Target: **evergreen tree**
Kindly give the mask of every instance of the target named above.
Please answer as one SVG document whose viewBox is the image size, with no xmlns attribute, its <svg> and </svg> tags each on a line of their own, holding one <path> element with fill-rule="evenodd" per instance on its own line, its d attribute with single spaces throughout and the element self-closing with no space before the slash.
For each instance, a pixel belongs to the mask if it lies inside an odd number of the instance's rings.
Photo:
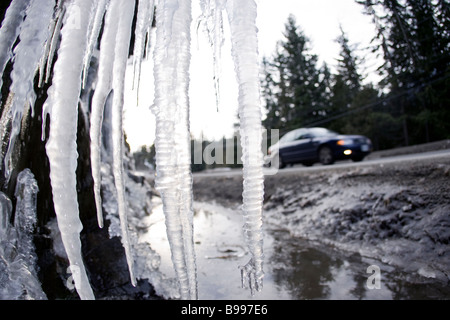
<svg viewBox="0 0 450 320">
<path fill-rule="evenodd" d="M 402 122 L 403 144 L 419 143 L 448 138 L 450 134 L 448 124 L 450 120 L 450 113 L 447 107 L 450 101 L 448 92 L 450 69 L 449 34 L 449 5 L 447 1 L 416 0 L 367 0 L 357 2 L 364 5 L 368 13 L 372 15 L 378 29 L 378 39 L 384 55 L 385 63 L 382 69 L 385 73 L 384 86 L 389 90 L 390 114 Z M 382 16 L 376 12 L 383 12 Z"/>
<path fill-rule="evenodd" d="M 337 42 L 341 48 L 340 53 L 340 57 L 338 60 L 337 70 L 338 74 L 342 76 L 349 91 L 350 99 L 353 99 L 356 94 L 358 93 L 361 88 L 362 76 L 358 70 L 363 60 L 357 57 L 354 52 L 357 48 L 351 45 L 347 35 L 341 27 L 341 35 L 337 38 Z"/>
<path fill-rule="evenodd" d="M 326 66 L 317 68 L 318 56 L 310 53 L 310 41 L 296 23 L 295 17 L 291 14 L 285 26 L 284 40 L 278 43 L 277 51 L 272 61 L 265 60 L 264 67 L 263 93 L 266 103 L 267 117 L 264 123 L 267 129 L 276 128 L 283 132 L 295 128 L 323 119 L 327 112 L 329 91 L 328 86 L 330 74 Z"/>
<path fill-rule="evenodd" d="M 354 54 L 355 46 L 350 45 L 349 39 L 341 26 L 341 35 L 335 40 L 341 46 L 337 67 L 337 74 L 333 76 L 333 84 L 331 89 L 330 112 L 329 117 L 338 116 L 349 111 L 352 106 L 357 107 L 353 105 L 354 100 L 360 91 L 361 87 L 362 77 L 358 69 L 362 61 Z M 330 125 L 330 128 L 339 132 L 343 132 L 344 127 L 350 128 L 353 126 L 346 126 L 347 122 L 352 121 L 352 118 L 347 117 L 335 119 Z M 351 132 L 349 128 L 348 130 L 349 134 Z"/>
</svg>

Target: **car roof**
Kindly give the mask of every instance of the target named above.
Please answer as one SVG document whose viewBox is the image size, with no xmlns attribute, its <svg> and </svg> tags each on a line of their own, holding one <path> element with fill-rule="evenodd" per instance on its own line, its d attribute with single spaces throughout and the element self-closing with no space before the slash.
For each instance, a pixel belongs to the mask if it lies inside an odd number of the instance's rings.
<svg viewBox="0 0 450 320">
<path fill-rule="evenodd" d="M 293 132 L 304 131 L 315 131 L 322 130 L 327 131 L 334 134 L 338 134 L 337 133 L 329 129 L 322 127 L 306 127 L 304 128 L 299 128 L 288 131 L 285 135 L 286 135 Z"/>
</svg>

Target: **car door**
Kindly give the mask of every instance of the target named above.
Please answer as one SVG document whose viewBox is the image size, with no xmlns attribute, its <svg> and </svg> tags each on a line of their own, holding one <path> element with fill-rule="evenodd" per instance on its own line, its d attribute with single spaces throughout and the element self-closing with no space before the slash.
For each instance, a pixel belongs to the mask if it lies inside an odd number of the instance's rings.
<svg viewBox="0 0 450 320">
<path fill-rule="evenodd" d="M 316 155 L 316 146 L 313 135 L 308 132 L 306 132 L 300 136 L 297 140 L 299 144 L 298 152 L 297 157 L 298 155 L 298 161 L 309 160 L 314 159 Z"/>
<path fill-rule="evenodd" d="M 313 136 L 308 132 L 306 131 L 299 135 L 295 141 L 296 143 L 295 149 L 293 152 L 294 156 L 296 160 L 294 160 L 300 162 L 303 161 L 313 159 L 315 155 L 315 147 L 313 141 Z"/>
<path fill-rule="evenodd" d="M 297 130 L 289 142 L 284 145 L 282 151 L 284 159 L 288 162 L 296 162 L 305 160 L 310 159 L 311 151 L 313 146 L 311 137 L 306 130 Z"/>
<path fill-rule="evenodd" d="M 285 135 L 280 141 L 280 148 L 279 152 L 284 162 L 290 162 L 295 161 L 296 153 L 297 138 L 300 133 L 301 129 L 299 130 L 292 131 Z"/>
</svg>

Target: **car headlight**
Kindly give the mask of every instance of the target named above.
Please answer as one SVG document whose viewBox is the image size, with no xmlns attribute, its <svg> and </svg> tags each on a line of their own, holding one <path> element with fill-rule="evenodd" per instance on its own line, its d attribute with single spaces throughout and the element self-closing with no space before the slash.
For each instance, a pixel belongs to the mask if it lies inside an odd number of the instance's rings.
<svg viewBox="0 0 450 320">
<path fill-rule="evenodd" d="M 337 145 L 343 146 L 345 145 L 349 145 L 353 144 L 353 140 L 351 139 L 343 139 L 338 141 L 337 140 Z"/>
</svg>

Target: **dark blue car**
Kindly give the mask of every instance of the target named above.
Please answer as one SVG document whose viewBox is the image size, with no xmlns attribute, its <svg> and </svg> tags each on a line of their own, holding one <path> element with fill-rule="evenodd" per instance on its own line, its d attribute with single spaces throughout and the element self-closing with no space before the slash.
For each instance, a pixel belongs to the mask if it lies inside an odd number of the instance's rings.
<svg viewBox="0 0 450 320">
<path fill-rule="evenodd" d="M 317 162 L 327 165 L 333 164 L 337 160 L 350 159 L 354 161 L 362 161 L 372 150 L 372 144 L 370 139 L 364 136 L 358 135 L 341 135 L 328 129 L 315 127 L 317 128 L 303 128 L 290 131 L 281 138 L 278 143 L 270 147 L 266 161 L 270 165 L 275 167 L 282 168 L 289 164 L 301 163 L 307 166 L 310 166 Z"/>
</svg>

